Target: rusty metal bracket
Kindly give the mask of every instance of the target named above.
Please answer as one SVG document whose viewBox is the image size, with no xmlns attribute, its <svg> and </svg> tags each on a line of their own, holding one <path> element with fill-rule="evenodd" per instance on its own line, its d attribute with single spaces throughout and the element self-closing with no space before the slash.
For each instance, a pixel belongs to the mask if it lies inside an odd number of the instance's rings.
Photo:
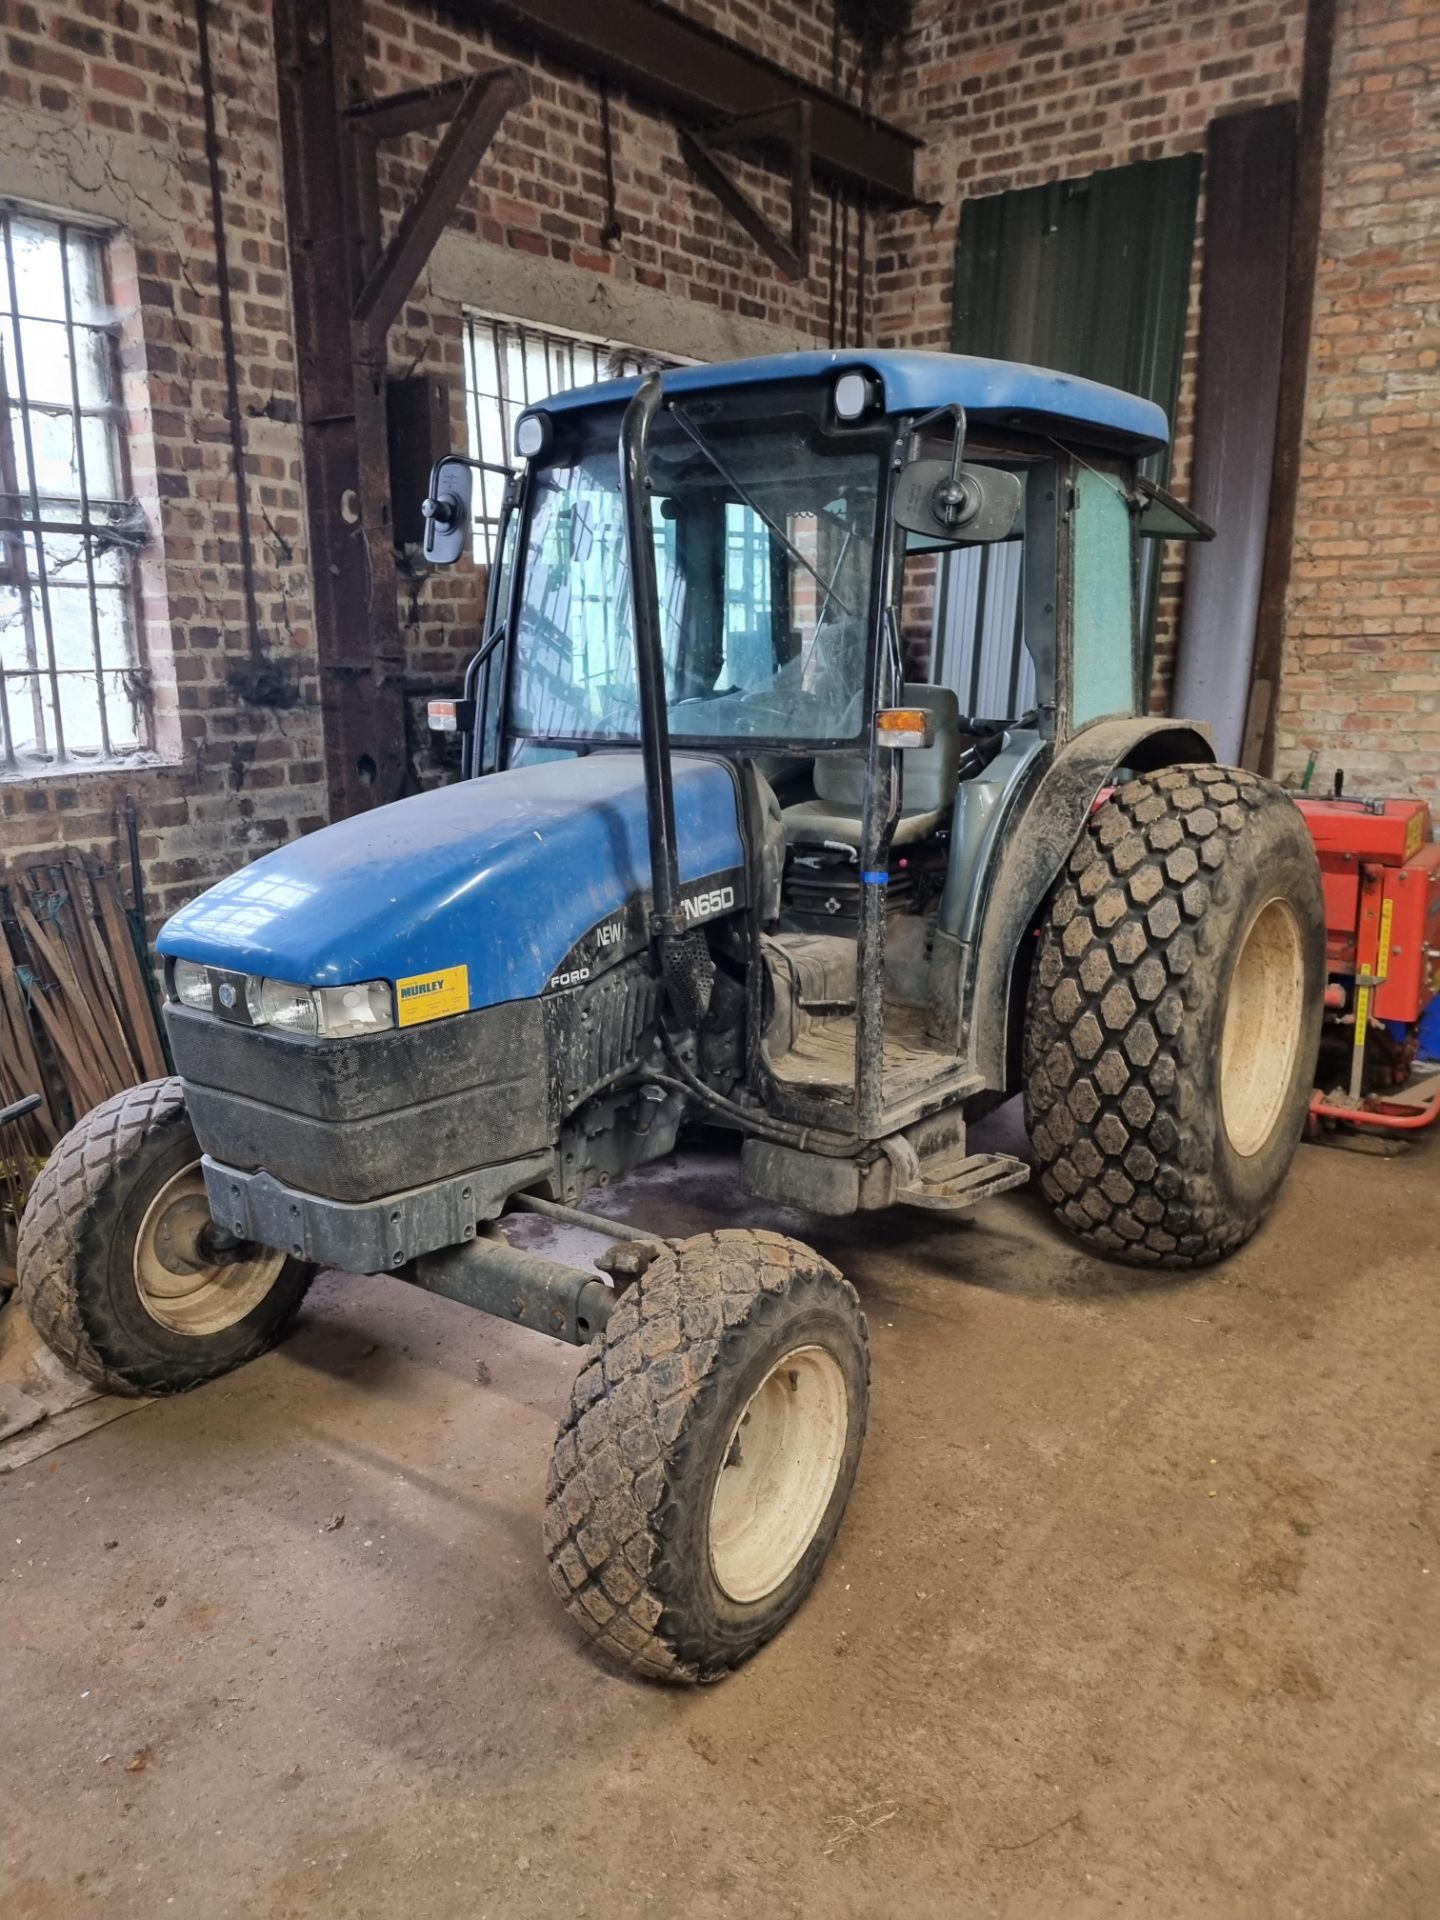
<svg viewBox="0 0 1440 1920">
<path fill-rule="evenodd" d="M 344 108 L 344 117 L 356 132 L 378 140 L 425 130 L 451 117 L 458 108 L 467 88 L 472 84 L 473 76 L 463 76 L 441 83 L 356 102 Z"/>
<path fill-rule="evenodd" d="M 777 106 L 767 106 L 713 123 L 701 131 L 679 130 L 681 149 L 695 174 L 787 278 L 798 281 L 808 275 L 810 252 L 812 158 L 812 109 L 809 100 L 798 97 Z M 719 163 L 718 150 L 749 146 L 779 147 L 790 157 L 790 231 L 788 242 Z"/>
<path fill-rule="evenodd" d="M 365 278 L 356 297 L 352 316 L 366 351 L 383 355 L 385 338 L 507 112 L 529 98 L 529 80 L 521 69 L 504 65 L 473 75 L 455 100 L 453 89 L 428 89 L 418 96 L 396 96 L 347 115 L 348 125 L 374 140 L 390 132 L 412 131 L 449 114 L 449 123 L 414 196 L 390 239 Z"/>
</svg>

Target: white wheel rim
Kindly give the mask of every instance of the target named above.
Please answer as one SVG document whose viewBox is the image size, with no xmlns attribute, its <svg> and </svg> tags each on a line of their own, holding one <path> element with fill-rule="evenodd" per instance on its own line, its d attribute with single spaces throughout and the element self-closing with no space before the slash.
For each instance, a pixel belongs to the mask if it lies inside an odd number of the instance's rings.
<svg viewBox="0 0 1440 1920">
<path fill-rule="evenodd" d="M 715 1581 L 731 1600 L 743 1604 L 757 1602 L 776 1590 L 798 1565 L 822 1521 L 839 1476 L 849 1425 L 849 1402 L 843 1370 L 827 1348 L 810 1345 L 790 1350 L 774 1362 L 733 1427 L 715 1486 L 709 1518 L 710 1562 Z"/>
<path fill-rule="evenodd" d="M 1227 1135 L 1237 1155 L 1251 1158 L 1267 1144 L 1289 1093 L 1303 1024 L 1305 967 L 1299 923 L 1289 903 L 1277 896 L 1262 905 L 1251 919 L 1235 962 L 1228 991 L 1221 1044 L 1221 1108 Z"/>
<path fill-rule="evenodd" d="M 149 1316 L 174 1333 L 195 1337 L 221 1333 L 247 1316 L 269 1292 L 284 1265 L 285 1254 L 267 1248 L 255 1250 L 256 1257 L 217 1263 L 207 1244 L 210 1214 L 202 1172 L 198 1161 L 173 1176 L 150 1203 L 133 1245 L 132 1270 L 138 1295 Z"/>
</svg>

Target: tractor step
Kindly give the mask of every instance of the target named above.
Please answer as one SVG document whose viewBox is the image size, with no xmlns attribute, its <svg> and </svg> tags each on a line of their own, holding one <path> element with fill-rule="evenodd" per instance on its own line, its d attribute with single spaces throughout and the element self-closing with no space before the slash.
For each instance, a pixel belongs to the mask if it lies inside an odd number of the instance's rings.
<svg viewBox="0 0 1440 1920">
<path fill-rule="evenodd" d="M 895 1194 L 898 1204 L 955 1212 L 967 1210 L 983 1201 L 1023 1184 L 1030 1176 L 1030 1166 L 1013 1156 L 1000 1153 L 975 1153 L 944 1165 L 934 1164 L 922 1170 L 922 1177 Z"/>
</svg>

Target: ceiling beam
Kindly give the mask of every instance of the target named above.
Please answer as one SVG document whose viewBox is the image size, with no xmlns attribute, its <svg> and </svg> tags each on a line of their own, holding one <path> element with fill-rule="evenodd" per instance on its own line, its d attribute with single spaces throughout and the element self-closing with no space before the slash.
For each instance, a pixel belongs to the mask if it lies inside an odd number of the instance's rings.
<svg viewBox="0 0 1440 1920">
<path fill-rule="evenodd" d="M 561 65 L 624 89 L 636 100 L 660 108 L 686 131 L 703 134 L 709 125 L 803 101 L 809 103 L 813 169 L 820 179 L 887 207 L 917 205 L 913 162 L 921 141 L 826 90 L 805 83 L 779 65 L 653 0 L 436 0 L 440 12 L 469 27 L 487 29 L 519 49 L 538 49 Z M 755 146 L 774 150 L 784 164 L 790 159 L 784 143 L 767 140 L 757 131 Z"/>
</svg>

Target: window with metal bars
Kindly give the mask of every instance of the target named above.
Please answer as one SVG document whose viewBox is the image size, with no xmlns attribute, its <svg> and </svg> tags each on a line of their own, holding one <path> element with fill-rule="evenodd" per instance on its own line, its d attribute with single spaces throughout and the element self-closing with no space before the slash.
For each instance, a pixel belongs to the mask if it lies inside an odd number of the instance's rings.
<svg viewBox="0 0 1440 1920">
<path fill-rule="evenodd" d="M 0 778 L 121 760 L 145 750 L 145 676 L 138 647 L 133 568 L 149 526 L 130 496 L 115 321 L 108 280 L 105 235 L 92 227 L 36 213 L 0 200 Z"/>
<path fill-rule="evenodd" d="M 470 457 L 484 464 L 476 485 L 473 521 L 475 561 L 488 565 L 492 559 L 506 476 L 515 467 L 514 428 L 523 409 L 557 392 L 682 362 L 605 339 L 539 328 L 520 322 L 471 312 L 466 314 L 464 375 Z"/>
</svg>

